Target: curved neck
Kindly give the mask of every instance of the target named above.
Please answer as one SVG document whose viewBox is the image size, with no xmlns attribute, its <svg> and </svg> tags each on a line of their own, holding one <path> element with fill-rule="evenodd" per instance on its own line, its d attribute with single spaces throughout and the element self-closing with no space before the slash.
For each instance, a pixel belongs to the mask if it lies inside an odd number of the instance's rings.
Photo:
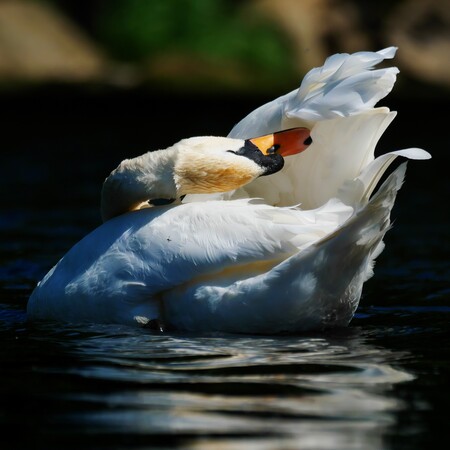
<svg viewBox="0 0 450 450">
<path fill-rule="evenodd" d="M 152 199 L 169 199 L 177 197 L 177 189 L 173 178 L 176 150 L 171 147 L 167 149 L 149 152 L 136 158 L 124 160 L 106 179 L 102 187 L 101 200 L 101 214 L 104 222 L 116 216 L 139 208 L 144 203 Z"/>
</svg>

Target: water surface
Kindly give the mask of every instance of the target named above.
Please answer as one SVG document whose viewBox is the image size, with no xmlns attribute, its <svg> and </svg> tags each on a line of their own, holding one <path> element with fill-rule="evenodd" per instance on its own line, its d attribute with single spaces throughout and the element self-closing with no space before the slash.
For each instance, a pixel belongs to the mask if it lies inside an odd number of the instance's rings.
<svg viewBox="0 0 450 450">
<path fill-rule="evenodd" d="M 445 133 L 429 133 L 430 126 L 410 137 L 409 116 L 381 144 L 381 152 L 409 146 L 421 146 L 434 153 L 432 162 L 410 162 L 406 179 L 393 212 L 394 226 L 385 239 L 387 246 L 376 265 L 374 278 L 367 282 L 358 312 L 348 328 L 331 332 L 286 336 L 253 336 L 218 334 L 157 333 L 118 326 L 31 324 L 26 321 L 25 306 L 33 286 L 73 244 L 100 223 L 98 204 L 101 181 L 122 158 L 172 143 L 182 137 L 201 134 L 224 134 L 254 104 L 222 99 L 219 103 L 200 99 L 199 119 L 192 119 L 191 98 L 165 103 L 155 96 L 103 97 L 93 103 L 90 96 L 78 97 L 57 92 L 41 116 L 38 107 L 47 96 L 9 100 L 2 145 L 6 149 L 1 166 L 0 317 L 0 415 L 2 448 L 70 448 L 103 449 L 164 448 L 205 449 L 421 449 L 448 444 L 449 321 L 449 222 L 445 202 L 449 193 L 444 168 L 449 159 L 440 149 L 449 143 Z"/>
</svg>

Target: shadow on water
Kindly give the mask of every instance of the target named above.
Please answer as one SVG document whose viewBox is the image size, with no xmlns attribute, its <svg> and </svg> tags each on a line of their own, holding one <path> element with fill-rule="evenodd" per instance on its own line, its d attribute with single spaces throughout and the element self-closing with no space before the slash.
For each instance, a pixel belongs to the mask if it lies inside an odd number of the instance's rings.
<svg viewBox="0 0 450 450">
<path fill-rule="evenodd" d="M 249 449 L 366 449 L 397 448 L 420 449 L 446 441 L 450 339 L 448 334 L 449 312 L 448 213 L 442 206 L 449 193 L 445 175 L 447 139 L 443 118 L 439 124 L 431 116 L 410 136 L 411 105 L 397 105 L 407 116 L 381 139 L 379 152 L 418 145 L 434 153 L 432 162 L 410 162 L 406 179 L 393 212 L 394 226 L 386 238 L 386 249 L 377 261 L 374 278 L 366 284 L 361 304 L 349 328 L 322 335 L 279 336 L 199 335 L 175 333 L 159 334 L 115 326 L 32 325 L 26 322 L 25 306 L 32 287 L 73 244 L 100 223 L 98 208 L 99 190 L 104 177 L 124 158 L 169 145 L 182 137 L 205 134 L 226 134 L 235 121 L 267 99 L 243 99 L 169 98 L 141 93 L 92 96 L 61 91 L 4 99 L 8 114 L 3 123 L 1 182 L 0 346 L 1 448 L 63 448 L 128 449 L 132 448 Z M 192 107 L 199 108 L 194 118 Z"/>
</svg>

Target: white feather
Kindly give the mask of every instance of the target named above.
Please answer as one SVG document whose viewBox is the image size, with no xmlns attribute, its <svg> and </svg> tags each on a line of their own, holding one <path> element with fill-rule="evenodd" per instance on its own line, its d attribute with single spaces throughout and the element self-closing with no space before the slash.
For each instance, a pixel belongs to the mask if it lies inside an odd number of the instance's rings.
<svg viewBox="0 0 450 450">
<path fill-rule="evenodd" d="M 396 48 L 390 47 L 381 51 L 334 55 L 327 59 L 323 67 L 314 69 L 307 74 L 300 88 L 257 109 L 234 127 L 229 136 L 243 139 L 295 126 L 307 125 L 312 128 L 313 143 L 306 152 L 286 158 L 285 168 L 277 174 L 258 179 L 238 190 L 223 194 L 187 196 L 184 204 L 140 210 L 120 215 L 102 225 L 76 244 L 44 278 L 33 292 L 28 305 L 29 319 L 52 319 L 66 321 L 112 322 L 143 326 L 155 319 L 175 328 L 189 330 L 261 333 L 293 332 L 347 325 L 357 308 L 364 282 L 373 274 L 373 263 L 384 247 L 383 238 L 390 226 L 390 213 L 405 174 L 406 164 L 399 166 L 375 193 L 376 186 L 392 161 L 398 156 L 414 159 L 426 159 L 431 156 L 423 150 L 415 148 L 395 151 L 374 159 L 374 150 L 379 138 L 396 115 L 387 108 L 375 108 L 375 104 L 391 91 L 397 72 L 396 68 L 373 70 L 375 65 L 395 55 Z"/>
</svg>

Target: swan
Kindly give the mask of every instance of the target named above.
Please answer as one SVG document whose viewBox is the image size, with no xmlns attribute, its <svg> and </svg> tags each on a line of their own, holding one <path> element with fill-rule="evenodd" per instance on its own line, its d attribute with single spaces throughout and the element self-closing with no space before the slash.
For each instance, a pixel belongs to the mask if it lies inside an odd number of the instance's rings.
<svg viewBox="0 0 450 450">
<path fill-rule="evenodd" d="M 374 261 L 383 249 L 383 239 L 390 226 L 390 213 L 405 176 L 406 161 L 379 182 L 396 157 L 420 160 L 432 157 L 424 149 L 408 148 L 373 157 L 376 144 L 397 113 L 375 105 L 392 90 L 398 71 L 397 67 L 375 68 L 380 62 L 395 57 L 397 47 L 388 47 L 379 51 L 335 54 L 326 59 L 323 66 L 309 71 L 298 88 L 254 110 L 234 126 L 227 137 L 204 136 L 185 139 L 168 148 L 123 161 L 105 180 L 102 190 L 101 210 L 104 223 L 73 246 L 34 288 L 27 305 L 28 319 L 122 324 L 160 330 L 173 329 L 201 332 L 222 332 L 264 334 L 292 333 L 348 326 L 360 301 L 364 282 L 373 275 Z"/>
</svg>

